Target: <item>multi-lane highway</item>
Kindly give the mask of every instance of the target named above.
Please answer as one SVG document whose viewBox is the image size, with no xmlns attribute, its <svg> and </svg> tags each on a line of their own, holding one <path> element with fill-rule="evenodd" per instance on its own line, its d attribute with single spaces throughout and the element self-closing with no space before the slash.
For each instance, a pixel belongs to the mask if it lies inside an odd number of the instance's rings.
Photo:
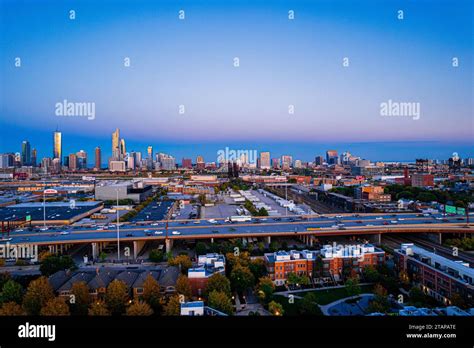
<svg viewBox="0 0 474 348">
<path fill-rule="evenodd" d="M 120 228 L 120 240 L 149 240 L 169 238 L 174 239 L 223 238 L 243 237 L 248 236 L 257 237 L 294 235 L 295 234 L 329 235 L 358 234 L 365 233 L 369 234 L 411 231 L 416 232 L 455 232 L 470 233 L 474 232 L 474 227 L 472 223 L 467 224 L 466 217 L 421 214 L 410 214 L 357 214 L 353 215 L 345 214 L 338 215 L 298 216 L 254 218 L 250 221 L 232 223 L 224 219 L 152 221 L 141 223 L 121 223 Z M 11 232 L 9 237 L 5 236 L 0 242 L 15 244 L 60 244 L 111 241 L 117 239 L 117 229 L 116 224 L 108 225 L 72 226 L 50 227 L 46 230 L 40 228 L 20 229 Z"/>
</svg>

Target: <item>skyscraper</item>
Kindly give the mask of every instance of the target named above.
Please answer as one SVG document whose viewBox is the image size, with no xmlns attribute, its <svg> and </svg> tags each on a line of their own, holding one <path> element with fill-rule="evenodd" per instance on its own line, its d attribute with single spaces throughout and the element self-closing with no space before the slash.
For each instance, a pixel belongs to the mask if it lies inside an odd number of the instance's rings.
<svg viewBox="0 0 474 348">
<path fill-rule="evenodd" d="M 73 171 L 77 170 L 78 164 L 78 162 L 76 154 L 70 154 L 69 157 L 69 161 L 68 166 L 71 171 Z"/>
<path fill-rule="evenodd" d="M 293 161 L 292 156 L 288 155 L 284 155 L 281 157 L 282 163 L 282 168 L 283 170 L 287 170 L 291 168 L 292 164 Z"/>
<path fill-rule="evenodd" d="M 26 140 L 22 142 L 22 144 L 21 161 L 22 165 L 27 166 L 31 165 L 31 152 L 30 143 Z"/>
<path fill-rule="evenodd" d="M 112 134 L 112 155 L 113 159 L 118 160 L 120 159 L 120 130 L 117 128 Z"/>
<path fill-rule="evenodd" d="M 84 150 L 80 150 L 80 151 L 76 153 L 78 170 L 79 169 L 87 169 L 87 154 Z"/>
<path fill-rule="evenodd" d="M 123 139 L 120 139 L 120 154 L 122 160 L 126 153 L 126 150 L 125 139 L 121 138 Z"/>
<path fill-rule="evenodd" d="M 271 152 L 261 152 L 260 155 L 260 168 L 263 169 L 270 169 L 271 164 L 270 153 Z"/>
<path fill-rule="evenodd" d="M 63 163 L 62 162 L 62 134 L 57 129 L 53 134 L 53 159 L 59 159 L 59 164 Z"/>
<path fill-rule="evenodd" d="M 153 168 L 153 148 L 152 146 L 148 146 L 147 151 L 147 169 L 152 170 Z"/>
<path fill-rule="evenodd" d="M 31 152 L 31 165 L 34 167 L 36 167 L 37 163 L 37 151 L 34 147 Z"/>
<path fill-rule="evenodd" d="M 100 147 L 96 147 L 95 150 L 95 169 L 100 170 L 101 168 L 101 151 Z"/>
<path fill-rule="evenodd" d="M 335 150 L 328 150 L 326 153 L 326 160 L 327 164 L 331 165 L 332 164 L 338 164 L 339 160 L 338 152 Z"/>
<path fill-rule="evenodd" d="M 203 157 L 201 156 L 197 156 L 196 161 L 196 167 L 198 170 L 202 170 L 205 169 L 205 162 Z"/>
</svg>

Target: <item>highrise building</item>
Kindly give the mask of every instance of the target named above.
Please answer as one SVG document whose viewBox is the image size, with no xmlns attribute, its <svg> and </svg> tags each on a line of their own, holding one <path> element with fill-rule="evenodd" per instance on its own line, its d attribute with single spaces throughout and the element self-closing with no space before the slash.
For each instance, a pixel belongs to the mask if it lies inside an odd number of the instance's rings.
<svg viewBox="0 0 474 348">
<path fill-rule="evenodd" d="M 120 151 L 121 159 L 122 159 L 124 155 L 125 157 L 126 151 L 125 139 L 121 138 L 123 139 L 120 139 Z"/>
<path fill-rule="evenodd" d="M 37 166 L 37 151 L 34 147 L 31 152 L 31 164 L 34 168 L 35 167 Z"/>
<path fill-rule="evenodd" d="M 197 156 L 196 161 L 196 167 L 198 170 L 202 170 L 205 169 L 205 162 L 203 156 Z"/>
<path fill-rule="evenodd" d="M 324 161 L 324 158 L 321 156 L 316 156 L 315 159 L 315 165 L 318 166 L 323 165 Z"/>
<path fill-rule="evenodd" d="M 31 152 L 30 143 L 26 140 L 25 139 L 22 143 L 21 161 L 22 165 L 26 166 L 30 166 L 31 164 Z"/>
<path fill-rule="evenodd" d="M 293 160 L 292 161 L 292 156 L 287 155 L 283 155 L 282 158 L 282 168 L 283 170 L 287 170 L 291 168 Z"/>
<path fill-rule="evenodd" d="M 120 160 L 120 154 L 121 156 L 120 147 L 120 130 L 117 128 L 112 134 L 112 158 L 116 160 Z"/>
<path fill-rule="evenodd" d="M 270 153 L 271 152 L 261 152 L 260 155 L 260 168 L 263 169 L 270 169 L 271 164 Z"/>
<path fill-rule="evenodd" d="M 15 155 L 12 153 L 7 153 L 3 154 L 0 154 L 0 169 L 4 169 L 15 166 L 14 165 L 14 159 Z"/>
<path fill-rule="evenodd" d="M 69 170 L 74 171 L 78 169 L 78 159 L 76 154 L 70 154 L 69 157 L 69 161 L 68 166 Z"/>
<path fill-rule="evenodd" d="M 59 162 L 61 165 L 62 161 L 62 133 L 57 130 L 53 133 L 53 159 L 59 159 Z"/>
<path fill-rule="evenodd" d="M 95 150 L 95 169 L 100 170 L 101 168 L 101 149 L 100 147 L 96 147 Z"/>
<path fill-rule="evenodd" d="M 272 168 L 275 169 L 280 169 L 280 159 L 278 158 L 273 158 L 272 161 Z"/>
<path fill-rule="evenodd" d="M 84 150 L 80 150 L 80 151 L 76 153 L 77 159 L 77 165 L 78 169 L 87 169 L 87 154 Z"/>
<path fill-rule="evenodd" d="M 153 168 L 153 148 L 152 146 L 148 146 L 147 151 L 147 168 L 148 170 L 152 170 Z"/>
<path fill-rule="evenodd" d="M 335 150 L 328 150 L 326 153 L 326 161 L 328 165 L 337 164 L 338 164 L 339 159 L 338 152 Z"/>
<path fill-rule="evenodd" d="M 188 158 L 183 158 L 182 161 L 182 168 L 188 169 L 192 169 L 192 159 Z"/>
</svg>

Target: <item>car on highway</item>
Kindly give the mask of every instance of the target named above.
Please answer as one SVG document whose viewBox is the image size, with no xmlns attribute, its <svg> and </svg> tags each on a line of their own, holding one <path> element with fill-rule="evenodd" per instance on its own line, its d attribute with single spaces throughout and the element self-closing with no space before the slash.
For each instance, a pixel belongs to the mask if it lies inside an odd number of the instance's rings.
<svg viewBox="0 0 474 348">
<path fill-rule="evenodd" d="M 154 223 L 152 223 L 151 226 L 157 226 L 160 224 L 156 222 Z"/>
<path fill-rule="evenodd" d="M 391 220 L 390 222 L 393 224 L 397 224 L 399 222 L 396 220 Z"/>
<path fill-rule="evenodd" d="M 66 235 L 70 234 L 70 232 L 66 231 L 62 231 L 61 230 L 60 235 Z"/>
<path fill-rule="evenodd" d="M 389 224 L 386 220 L 385 222 L 384 220 L 383 225 L 388 225 Z"/>
<path fill-rule="evenodd" d="M 146 232 L 145 231 L 146 236 L 151 236 L 154 234 L 150 231 Z"/>
<path fill-rule="evenodd" d="M 154 234 L 157 235 L 162 235 L 163 233 L 163 231 L 155 231 Z"/>
<path fill-rule="evenodd" d="M 364 226 L 370 227 L 371 226 L 375 226 L 372 224 L 367 224 Z"/>
<path fill-rule="evenodd" d="M 382 220 L 384 218 L 382 217 L 377 217 L 374 219 L 378 220 Z"/>
<path fill-rule="evenodd" d="M 179 235 L 182 234 L 178 231 L 172 231 L 172 234 L 175 235 Z"/>
<path fill-rule="evenodd" d="M 12 238 L 2 238 L 1 240 L 0 238 L 0 242 L 7 242 L 12 240 Z"/>
</svg>

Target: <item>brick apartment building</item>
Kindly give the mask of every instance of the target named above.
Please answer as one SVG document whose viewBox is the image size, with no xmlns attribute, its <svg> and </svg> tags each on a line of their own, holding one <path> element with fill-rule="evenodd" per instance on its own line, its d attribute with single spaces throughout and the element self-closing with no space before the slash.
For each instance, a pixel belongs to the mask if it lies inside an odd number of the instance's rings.
<svg viewBox="0 0 474 348">
<path fill-rule="evenodd" d="M 191 268 L 188 271 L 188 277 L 189 281 L 192 291 L 193 295 L 197 296 L 201 296 L 205 289 L 207 285 L 208 280 L 213 274 L 218 273 L 225 274 L 225 259 L 224 255 L 219 254 L 215 253 L 208 253 L 210 254 L 202 255 L 198 256 L 197 267 Z"/>
<path fill-rule="evenodd" d="M 281 251 L 270 253 L 266 253 L 264 256 L 265 265 L 269 276 L 276 285 L 284 285 L 290 273 L 294 273 L 298 275 L 305 275 L 312 278 L 314 265 L 317 253 L 316 251 L 311 251 L 307 250 L 301 251 L 295 251 L 293 250 L 289 252 Z"/>
<path fill-rule="evenodd" d="M 396 266 L 399 271 L 403 270 L 407 272 L 411 280 L 427 294 L 446 304 L 450 304 L 453 295 L 457 294 L 463 298 L 468 305 L 474 306 L 474 269 L 469 267 L 469 264 L 461 261 L 454 261 L 416 246 L 412 243 L 401 244 L 400 249 L 395 249 L 395 256 Z"/>
</svg>

